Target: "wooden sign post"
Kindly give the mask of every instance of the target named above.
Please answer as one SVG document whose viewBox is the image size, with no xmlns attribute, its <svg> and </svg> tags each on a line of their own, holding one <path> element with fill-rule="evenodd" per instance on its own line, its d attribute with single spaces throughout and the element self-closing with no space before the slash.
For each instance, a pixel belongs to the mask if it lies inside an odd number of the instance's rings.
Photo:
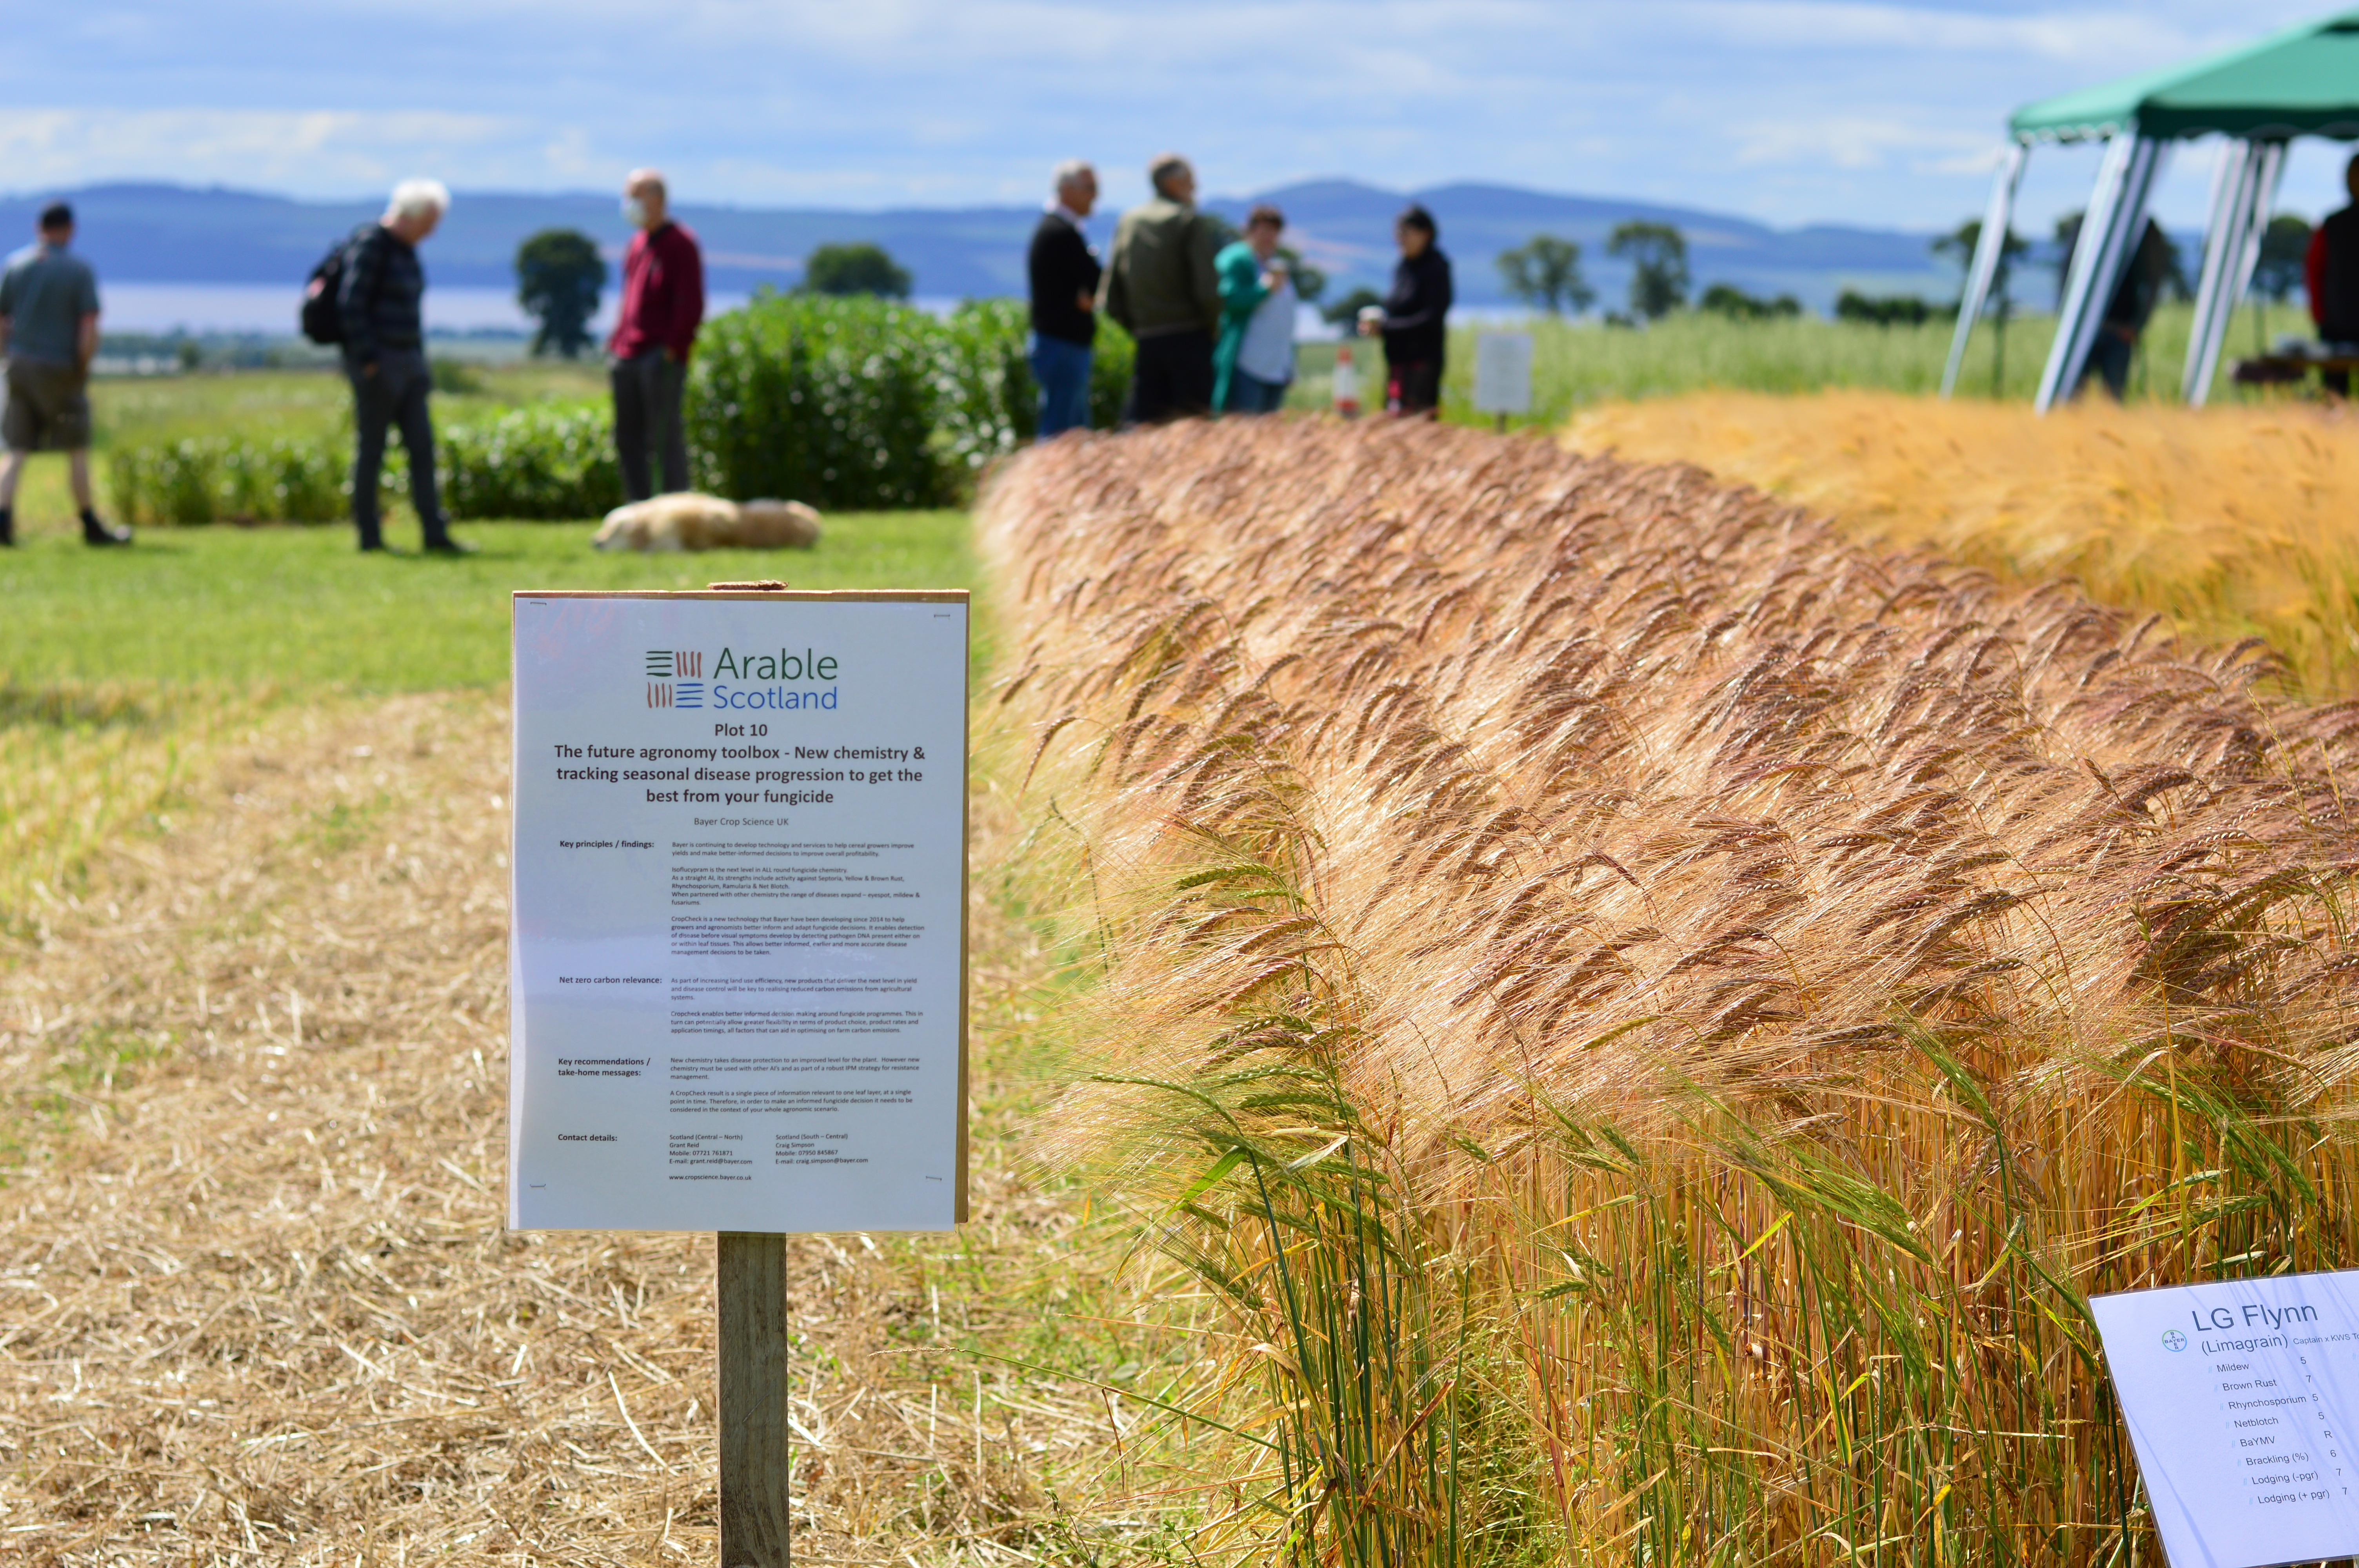
<svg viewBox="0 0 2359 1568">
<path fill-rule="evenodd" d="M 722 1568 L 786 1568 L 789 1562 L 788 1329 L 785 1296 L 785 1235 L 778 1233 L 721 1232 L 717 1238 L 717 1305 L 719 1346 L 720 1534 Z"/>
<path fill-rule="evenodd" d="M 509 1222 L 515 1227 L 716 1231 L 722 1568 L 787 1568 L 790 1517 L 785 1235 L 796 1231 L 947 1230 L 966 1217 L 965 770 L 968 604 L 964 591 L 814 593 L 725 584 L 701 593 L 517 592 L 512 605 L 515 645 Z"/>
</svg>

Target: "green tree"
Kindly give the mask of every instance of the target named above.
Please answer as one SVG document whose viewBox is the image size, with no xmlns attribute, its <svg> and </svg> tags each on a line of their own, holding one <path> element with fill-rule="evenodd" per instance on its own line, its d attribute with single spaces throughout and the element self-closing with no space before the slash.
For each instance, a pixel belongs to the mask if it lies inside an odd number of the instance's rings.
<svg viewBox="0 0 2359 1568">
<path fill-rule="evenodd" d="M 1801 314 L 1801 304 L 1794 295 L 1787 293 L 1769 297 L 1755 296 L 1736 286 L 1722 282 L 1708 287 L 1698 301 L 1698 308 L 1702 311 L 1720 314 L 1731 319 L 1756 320 L 1796 318 Z"/>
<path fill-rule="evenodd" d="M 870 242 L 825 244 L 816 247 L 806 260 L 803 287 L 810 292 L 839 297 L 865 295 L 891 298 L 908 298 L 914 282 L 908 271 L 899 265 L 883 247 Z"/>
<path fill-rule="evenodd" d="M 1579 243 L 1552 234 L 1537 234 L 1521 246 L 1500 253 L 1495 260 L 1507 291 L 1524 304 L 1553 315 L 1562 314 L 1568 304 L 1574 315 L 1583 313 L 1597 297 L 1581 272 Z"/>
<path fill-rule="evenodd" d="M 1293 247 L 1281 244 L 1276 249 L 1275 255 L 1286 262 L 1298 300 L 1302 303 L 1314 305 L 1324 291 L 1328 279 L 1323 271 L 1306 262 Z"/>
<path fill-rule="evenodd" d="M 538 232 L 522 242 L 515 259 L 518 304 L 539 322 L 530 350 L 535 356 L 554 352 L 570 359 L 578 357 L 590 343 L 589 323 L 595 315 L 607 277 L 607 266 L 592 237 L 577 230 L 554 228 Z"/>
<path fill-rule="evenodd" d="M 1917 296 L 1868 296 L 1848 287 L 1840 292 L 1833 309 L 1837 320 L 1884 327 L 1897 325 L 1920 326 L 1933 318 L 1934 307 Z"/>
<path fill-rule="evenodd" d="M 2267 302 L 2281 303 L 2304 281 L 2306 258 L 2312 232 L 2310 222 L 2294 213 L 2279 213 L 2269 221 L 2260 237 L 2259 253 L 2249 291 L 2256 303 L 2256 351 L 2265 351 Z"/>
<path fill-rule="evenodd" d="M 1994 327 L 1994 360 L 1992 396 L 1999 396 L 2004 382 L 2006 332 L 2013 312 L 2012 287 L 2016 264 L 2029 254 L 2029 242 L 2010 228 L 2002 241 L 1988 302 Z M 1950 259 L 1961 267 L 1962 281 L 1959 308 L 1962 308 L 1965 285 L 1971 280 L 1973 259 L 1981 241 L 1983 226 L 1981 219 L 1971 219 L 1932 242 L 1931 248 L 1935 254 Z M 2077 235 L 2078 214 L 2072 216 Z M 2060 222 L 2059 233 L 2062 239 L 2062 225 Z"/>
<path fill-rule="evenodd" d="M 1382 307 L 1385 297 L 1365 285 L 1354 287 L 1321 312 L 1322 318 L 1331 324 L 1340 325 L 1350 332 L 1362 308 L 1373 306 Z"/>
<path fill-rule="evenodd" d="M 2251 287 L 2253 295 L 2280 304 L 2304 281 L 2305 262 L 2312 232 L 2310 223 L 2294 213 L 2280 213 L 2270 220 L 2263 232 Z"/>
<path fill-rule="evenodd" d="M 1665 223 L 1632 220 L 1617 224 L 1608 236 L 1607 254 L 1630 261 L 1634 268 L 1629 287 L 1629 301 L 1633 312 L 1647 319 L 1657 319 L 1685 303 L 1690 280 L 1685 239 L 1677 227 Z"/>
</svg>

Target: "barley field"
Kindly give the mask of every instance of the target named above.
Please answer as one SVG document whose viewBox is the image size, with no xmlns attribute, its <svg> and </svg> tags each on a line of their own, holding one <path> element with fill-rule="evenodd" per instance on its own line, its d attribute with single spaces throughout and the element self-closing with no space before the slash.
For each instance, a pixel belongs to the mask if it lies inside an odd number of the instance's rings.
<svg viewBox="0 0 2359 1568">
<path fill-rule="evenodd" d="M 1821 513 L 1854 539 L 1927 547 L 2029 585 L 2069 577 L 2103 602 L 2161 614 L 2199 642 L 2222 644 L 2261 636 L 2281 657 L 2293 686 L 2319 697 L 2359 695 L 2359 429 L 2343 410 L 2298 403 L 2198 410 L 2087 399 L 2041 418 L 2023 406 L 1832 390 L 1799 398 L 1723 392 L 1603 405 L 1573 420 L 1565 438 L 1571 448 L 1648 461 L 1686 461 Z"/>
<path fill-rule="evenodd" d="M 1143 1246 L 1187 1270 L 1214 1322 L 1221 1370 L 1193 1409 L 1245 1439 L 1246 1496 L 1194 1538 L 1200 1548 L 1307 1563 L 2130 1563 L 2158 1557 L 2085 1304 L 2091 1293 L 2359 1261 L 2349 922 L 2359 835 L 2346 795 L 2359 712 L 2270 695 L 2263 651 L 2210 648 L 2079 593 L 1854 541 L 1805 513 L 1683 466 L 1643 466 L 1445 427 L 1260 422 L 1058 443 L 1014 464 L 979 517 L 1005 641 L 996 712 L 1036 871 L 1062 867 L 1068 1026 L 1091 1073 L 1060 1103 L 1049 1153 L 1127 1205 Z"/>
</svg>

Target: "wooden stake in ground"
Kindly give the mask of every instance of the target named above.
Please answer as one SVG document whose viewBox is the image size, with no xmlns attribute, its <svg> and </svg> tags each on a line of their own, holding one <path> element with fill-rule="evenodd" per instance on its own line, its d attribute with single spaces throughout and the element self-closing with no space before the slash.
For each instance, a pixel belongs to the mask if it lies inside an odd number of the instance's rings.
<svg viewBox="0 0 2359 1568">
<path fill-rule="evenodd" d="M 784 1234 L 718 1232 L 717 1300 L 719 1347 L 720 1530 L 722 1568 L 788 1568 L 790 1496 L 788 1341 Z"/>
</svg>

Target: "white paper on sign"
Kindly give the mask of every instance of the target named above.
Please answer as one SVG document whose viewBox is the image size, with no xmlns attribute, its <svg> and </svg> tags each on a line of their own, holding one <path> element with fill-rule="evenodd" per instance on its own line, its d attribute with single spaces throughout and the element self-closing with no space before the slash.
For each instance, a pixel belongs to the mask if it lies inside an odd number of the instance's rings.
<svg viewBox="0 0 2359 1568">
<path fill-rule="evenodd" d="M 2359 1409 L 2359 1272 L 2344 1271 L 2146 1291 L 2091 1298 L 2108 1365 L 2170 1568 L 2256 1568 L 2359 1554 L 2359 1470 L 2349 1441 Z"/>
<path fill-rule="evenodd" d="M 509 1223 L 516 1227 L 761 1231 L 944 1229 L 957 1222 L 963 1188 L 964 827 L 968 607 L 960 595 L 517 595 L 514 601 L 514 806 Z"/>
<path fill-rule="evenodd" d="M 1533 340 L 1529 333 L 1483 333 L 1477 337 L 1473 408 L 1482 413 L 1522 414 L 1530 411 L 1532 396 Z"/>
</svg>

